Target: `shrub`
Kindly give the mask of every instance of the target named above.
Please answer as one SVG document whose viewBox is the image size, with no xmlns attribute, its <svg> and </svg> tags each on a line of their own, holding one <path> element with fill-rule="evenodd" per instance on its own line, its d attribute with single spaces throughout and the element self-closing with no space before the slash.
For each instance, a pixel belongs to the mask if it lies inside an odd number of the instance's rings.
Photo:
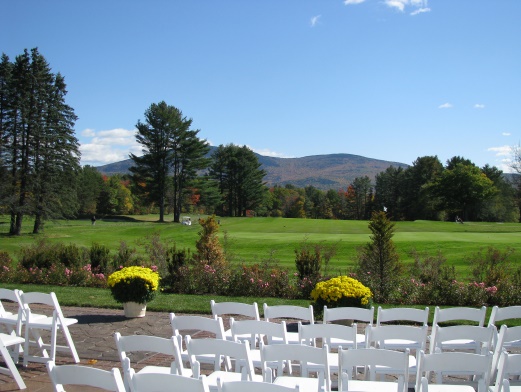
<svg viewBox="0 0 521 392">
<path fill-rule="evenodd" d="M 13 261 L 7 252 L 2 251 L 0 254 L 0 282 L 9 283 L 13 283 L 17 282 L 16 277 L 17 273 L 15 268 L 13 268 Z"/>
<path fill-rule="evenodd" d="M 110 262 L 111 258 L 110 257 L 110 252 L 109 248 L 104 245 L 96 244 L 98 243 L 93 243 L 90 249 L 90 260 L 91 270 L 98 271 L 102 273 L 107 273 L 112 266 Z"/>
<path fill-rule="evenodd" d="M 472 273 L 475 280 L 479 282 L 483 282 L 488 286 L 498 285 L 501 281 L 507 280 L 511 276 L 513 268 L 512 267 L 511 257 L 515 251 L 509 247 L 503 252 L 490 246 L 484 254 L 482 251 L 468 257 L 467 261 L 472 267 Z"/>
<path fill-rule="evenodd" d="M 319 245 L 314 246 L 305 241 L 300 245 L 300 249 L 296 249 L 295 252 L 296 257 L 295 260 L 295 264 L 298 272 L 298 276 L 301 281 L 305 278 L 308 278 L 312 280 L 317 280 L 320 276 L 321 265 L 322 259 Z"/>
<path fill-rule="evenodd" d="M 346 276 L 340 276 L 321 282 L 317 284 L 311 293 L 311 298 L 314 302 L 314 306 L 318 309 L 323 309 L 324 305 L 332 308 L 337 307 L 358 307 L 367 308 L 371 306 L 372 302 L 372 295 L 371 290 L 356 279 Z"/>
<path fill-rule="evenodd" d="M 224 251 L 220 243 L 217 235 L 219 230 L 219 225 L 215 219 L 215 216 L 211 216 L 206 219 L 199 219 L 201 230 L 199 233 L 199 238 L 196 243 L 196 247 L 197 251 L 194 255 L 194 260 L 203 264 L 204 265 L 209 265 L 216 268 L 226 267 L 227 263 L 224 255 Z"/>
<path fill-rule="evenodd" d="M 121 303 L 128 302 L 146 303 L 150 301 L 154 298 L 159 286 L 159 282 L 160 278 L 158 273 L 149 268 L 136 266 L 129 266 L 113 273 L 108 277 L 107 284 L 111 291 L 112 296 L 116 301 Z"/>
</svg>

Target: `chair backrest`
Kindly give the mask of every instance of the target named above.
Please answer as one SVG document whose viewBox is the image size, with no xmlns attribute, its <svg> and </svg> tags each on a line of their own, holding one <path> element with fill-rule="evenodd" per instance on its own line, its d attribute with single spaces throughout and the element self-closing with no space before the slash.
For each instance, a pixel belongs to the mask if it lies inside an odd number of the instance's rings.
<svg viewBox="0 0 521 392">
<path fill-rule="evenodd" d="M 174 336 L 169 339 L 160 337 L 143 335 L 135 335 L 123 336 L 117 331 L 114 336 L 119 356 L 123 369 L 125 369 L 124 364 L 126 358 L 130 359 L 128 353 L 138 352 L 159 353 L 169 356 L 172 360 L 171 365 L 171 374 L 183 374 L 181 352 L 177 337 Z M 125 386 L 130 386 L 130 376 L 129 372 L 125 370 L 124 375 Z"/>
<path fill-rule="evenodd" d="M 317 371 L 317 365 L 321 365 L 318 372 L 319 384 L 324 386 L 326 391 L 329 391 L 331 386 L 329 360 L 328 359 L 328 348 L 327 343 L 321 348 L 305 345 L 292 344 L 282 345 L 283 344 L 267 345 L 261 344 L 261 357 L 264 381 L 271 382 L 272 372 L 271 367 L 273 363 L 277 363 L 277 376 L 283 375 L 286 361 L 298 361 L 300 364 L 300 377 L 307 377 L 311 370 Z M 288 370 L 291 368 L 288 366 Z"/>
<path fill-rule="evenodd" d="M 299 392 L 299 386 L 297 385 L 293 388 L 275 384 L 263 382 L 247 381 L 228 381 L 230 382 L 218 383 L 218 392 L 242 392 L 246 391 L 251 392 Z"/>
<path fill-rule="evenodd" d="M 305 307 L 290 305 L 282 305 L 270 306 L 265 303 L 263 304 L 264 316 L 265 320 L 268 321 L 271 319 L 281 318 L 292 319 L 307 321 L 313 325 L 314 321 L 313 306 Z"/>
<path fill-rule="evenodd" d="M 355 307 L 347 307 L 329 308 L 326 306 L 324 306 L 323 315 L 323 323 L 325 324 L 332 321 L 340 320 L 344 320 L 348 319 L 360 322 L 367 323 L 368 325 L 372 325 L 374 320 L 374 308 L 373 306 L 368 309 Z"/>
<path fill-rule="evenodd" d="M 271 344 L 273 338 L 277 338 L 282 339 L 283 344 L 288 344 L 286 326 L 285 321 L 278 323 L 260 320 L 241 320 L 235 321 L 234 318 L 230 318 L 230 328 L 232 332 L 232 335 L 236 341 L 240 337 L 249 336 L 250 348 L 256 348 L 256 342 L 260 342 L 262 336 L 266 337 L 267 343 Z"/>
<path fill-rule="evenodd" d="M 461 320 L 459 321 L 469 321 L 473 322 L 482 327 L 484 325 L 486 314 L 486 307 L 482 306 L 481 308 L 461 307 L 439 308 L 441 307 L 436 306 L 433 321 L 433 325 L 444 322 Z"/>
<path fill-rule="evenodd" d="M 209 388 L 204 375 L 196 378 L 186 377 L 179 375 L 163 373 L 136 373 L 131 368 L 130 373 L 130 380 L 133 390 L 141 392 L 179 391 L 202 392 L 209 392 Z"/>
<path fill-rule="evenodd" d="M 253 380 L 254 374 L 254 369 L 250 353 L 249 341 L 239 342 L 235 342 L 222 339 L 191 339 L 191 335 L 186 335 L 186 346 L 190 362 L 194 373 L 194 377 L 198 377 L 197 371 L 199 364 L 196 357 L 202 355 L 215 355 L 214 366 L 214 371 L 220 370 L 222 357 L 232 358 L 235 359 L 235 371 L 243 374 L 247 380 Z"/>
<path fill-rule="evenodd" d="M 443 343 L 460 340 L 469 340 L 477 343 L 477 351 L 480 347 L 482 353 L 490 351 L 494 334 L 495 326 L 483 327 L 468 325 L 460 325 L 444 327 L 440 327 L 439 325 L 434 325 L 432 329 L 430 352 L 432 353 L 443 350 Z"/>
<path fill-rule="evenodd" d="M 493 389 L 494 392 L 500 392 L 503 390 L 503 386 L 504 380 L 509 380 L 510 377 L 514 378 L 518 384 L 521 374 L 521 354 L 510 354 L 504 350 L 500 357 L 500 358 L 497 370 L 497 375 L 495 383 Z"/>
<path fill-rule="evenodd" d="M 376 325 L 383 323 L 394 322 L 392 323 L 398 322 L 417 323 L 423 325 L 427 325 L 428 321 L 429 312 L 429 308 L 427 306 L 425 309 L 407 308 L 397 308 L 383 309 L 382 307 L 378 307 L 377 317 L 377 321 Z"/>
<path fill-rule="evenodd" d="M 180 316 L 174 314 L 176 313 L 170 313 L 170 320 L 174 335 L 181 335 L 181 330 L 192 330 L 192 336 L 194 335 L 193 330 L 208 332 L 213 334 L 218 339 L 224 339 L 224 325 L 221 317 L 212 318 L 201 316 L 188 315 Z"/>
<path fill-rule="evenodd" d="M 260 317 L 257 302 L 250 304 L 238 302 L 222 302 L 218 303 L 213 300 L 210 301 L 212 313 L 214 317 L 218 316 L 229 315 L 239 315 L 243 316 L 248 317 L 254 320 L 260 320 Z"/>
<path fill-rule="evenodd" d="M 398 340 L 402 343 L 399 344 L 400 349 L 419 350 L 425 350 L 428 332 L 428 326 L 424 325 L 420 327 L 409 325 L 382 325 L 378 326 L 368 326 L 366 329 L 366 348 L 374 347 L 384 349 L 396 349 L 397 345 L 396 341 Z M 389 345 L 385 342 L 390 340 Z"/>
<path fill-rule="evenodd" d="M 21 301 L 20 297 L 19 290 L 15 289 L 13 290 L 2 288 L 0 288 L 0 318 L 15 314 L 15 313 L 6 310 L 1 302 L 5 300 L 12 302 L 16 304 L 19 309 Z"/>
<path fill-rule="evenodd" d="M 49 307 L 49 313 L 52 309 L 52 317 L 56 318 L 61 323 L 63 323 L 63 319 L 64 317 L 62 311 L 55 293 L 53 292 L 49 293 L 35 292 L 23 292 L 20 296 L 23 307 L 24 316 L 27 321 L 30 322 L 29 315 L 33 315 L 29 305 L 38 304 L 45 305 Z"/>
<path fill-rule="evenodd" d="M 53 361 L 46 362 L 46 364 L 49 375 L 56 390 L 60 390 L 65 385 L 76 385 L 89 386 L 103 389 L 108 391 L 125 392 L 125 388 L 119 369 L 114 368 L 110 371 L 79 365 L 64 365 L 56 366 Z"/>
<path fill-rule="evenodd" d="M 298 323 L 299 337 L 301 344 L 305 344 L 306 342 L 316 344 L 316 339 L 321 338 L 323 343 L 331 347 L 330 343 L 332 338 L 340 339 L 352 342 L 353 348 L 356 348 L 357 324 L 349 326 L 333 324 L 314 324 L 304 325 L 300 322 Z"/>
<path fill-rule="evenodd" d="M 358 349 L 339 350 L 339 385 L 338 390 L 342 391 L 347 389 L 344 383 L 349 380 L 353 379 L 353 376 L 356 372 L 358 367 L 367 367 L 366 378 L 372 381 L 375 381 L 376 369 L 378 366 L 379 371 L 386 368 L 393 369 L 393 374 L 395 374 L 396 369 L 400 369 L 400 374 L 397 384 L 397 391 L 403 391 L 406 387 L 409 376 L 409 351 L 406 350 L 402 352 L 398 351 L 372 348 L 362 348 Z"/>
<path fill-rule="evenodd" d="M 496 325 L 497 322 L 505 320 L 514 319 L 521 319 L 521 304 L 516 306 L 501 307 L 495 306 L 493 307 L 491 313 L 489 320 L 489 325 Z"/>
<path fill-rule="evenodd" d="M 489 383 L 490 368 L 492 359 L 491 353 L 480 354 L 463 352 L 440 352 L 432 354 L 426 354 L 422 349 L 418 356 L 418 364 L 416 380 L 416 390 L 419 391 L 423 376 L 429 381 L 431 372 L 436 374 L 435 384 L 443 384 L 443 376 L 451 375 L 454 376 L 475 376 L 474 381 L 478 380 L 478 391 L 480 392 L 486 389 Z M 457 383 L 452 381 L 447 384 Z"/>
<path fill-rule="evenodd" d="M 3 288 L 0 288 L 0 325 L 5 325 L 8 333 L 14 332 L 17 336 L 21 336 L 21 326 L 24 319 L 23 305 L 21 298 L 22 291 L 16 289 L 12 290 Z M 7 301 L 12 302 L 17 305 L 17 310 L 14 312 L 7 311 L 3 306 L 2 301 Z"/>
</svg>

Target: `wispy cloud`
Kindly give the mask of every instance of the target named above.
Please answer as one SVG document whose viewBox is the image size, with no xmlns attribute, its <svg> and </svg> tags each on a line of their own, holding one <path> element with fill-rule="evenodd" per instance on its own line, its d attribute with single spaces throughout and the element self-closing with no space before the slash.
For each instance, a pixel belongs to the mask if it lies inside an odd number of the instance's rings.
<svg viewBox="0 0 521 392">
<path fill-rule="evenodd" d="M 282 153 L 280 153 L 267 149 L 258 149 L 248 146 L 251 150 L 261 155 L 265 156 L 283 158 L 290 158 L 290 157 Z"/>
<path fill-rule="evenodd" d="M 506 173 L 510 173 L 514 171 L 512 167 L 512 158 L 513 150 L 512 146 L 505 145 L 498 147 L 491 147 L 486 150 L 492 152 L 493 152 L 497 158 L 496 162 L 498 162 L 496 166 L 501 170 Z"/>
<path fill-rule="evenodd" d="M 423 13 L 429 12 L 432 10 L 428 6 L 428 0 L 384 0 L 384 3 L 389 7 L 401 12 L 403 12 L 407 9 L 413 9 L 409 14 L 413 16 Z"/>
<path fill-rule="evenodd" d="M 136 142 L 135 138 L 136 130 L 129 130 L 118 128 L 117 129 L 98 131 L 90 129 L 86 129 L 80 133 L 81 137 L 80 143 L 81 161 L 81 165 L 86 165 L 97 166 L 120 161 L 129 158 L 129 153 L 133 153 L 136 155 L 142 155 L 142 146 Z"/>
<path fill-rule="evenodd" d="M 504 132 L 503 131 L 502 136 L 507 136 L 505 137 L 511 136 L 511 133 L 509 132 Z"/>
<path fill-rule="evenodd" d="M 474 107 L 476 109 L 484 109 L 485 107 L 485 105 L 483 104 L 475 104 Z"/>
<path fill-rule="evenodd" d="M 362 3 L 366 1 L 367 0 L 344 0 L 344 4 L 347 5 L 361 4 Z"/>
<path fill-rule="evenodd" d="M 438 106 L 439 109 L 449 109 L 453 107 L 453 105 L 452 104 L 447 102 L 448 103 L 441 104 L 443 105 Z"/>
<path fill-rule="evenodd" d="M 320 18 L 321 18 L 321 15 L 316 15 L 311 18 L 310 23 L 311 27 L 315 27 L 318 23 Z"/>
</svg>

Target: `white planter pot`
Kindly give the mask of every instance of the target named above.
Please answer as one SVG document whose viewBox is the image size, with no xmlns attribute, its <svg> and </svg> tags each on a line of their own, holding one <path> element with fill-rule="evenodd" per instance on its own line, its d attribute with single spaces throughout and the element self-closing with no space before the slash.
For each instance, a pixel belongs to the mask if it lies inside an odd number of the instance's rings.
<svg viewBox="0 0 521 392">
<path fill-rule="evenodd" d="M 124 313 L 125 317 L 130 318 L 134 318 L 145 317 L 146 309 L 146 303 L 127 302 L 123 304 L 124 308 Z"/>
</svg>

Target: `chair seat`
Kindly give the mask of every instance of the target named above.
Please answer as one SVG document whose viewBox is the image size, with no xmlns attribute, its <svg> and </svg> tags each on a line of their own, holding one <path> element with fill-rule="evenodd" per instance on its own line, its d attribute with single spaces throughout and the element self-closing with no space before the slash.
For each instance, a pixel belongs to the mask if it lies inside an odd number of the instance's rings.
<svg viewBox="0 0 521 392">
<path fill-rule="evenodd" d="M 409 374 L 415 374 L 416 370 L 417 360 L 416 362 L 416 357 L 412 355 L 409 355 L 408 362 L 409 370 Z M 399 374 L 401 373 L 397 370 L 392 372 L 390 372 L 388 368 L 381 366 L 376 366 L 376 373 L 391 373 Z"/>
<path fill-rule="evenodd" d="M 298 385 L 299 387 L 299 392 L 315 392 L 319 390 L 319 379 L 315 378 L 300 377 L 284 376 L 280 376 L 275 378 L 273 384 L 294 388 Z"/>
<path fill-rule="evenodd" d="M 428 391 L 431 392 L 475 392 L 475 390 L 472 386 L 468 385 L 463 385 L 445 384 L 447 385 L 441 384 L 429 384 L 428 387 Z"/>
<path fill-rule="evenodd" d="M 242 374 L 237 372 L 215 371 L 206 376 L 206 380 L 210 389 L 210 390 L 217 391 L 217 383 L 218 379 L 222 383 L 230 381 L 242 381 Z M 253 381 L 262 382 L 264 378 L 260 375 L 254 375 Z"/>
<path fill-rule="evenodd" d="M 300 341 L 298 332 L 287 332 L 287 340 L 288 344 L 300 344 Z M 271 344 L 284 344 L 282 339 L 277 337 L 273 337 L 272 340 Z"/>
<path fill-rule="evenodd" d="M 2 333 L 0 333 L 0 337 L 5 346 L 10 346 L 18 344 L 23 344 L 26 340 L 22 337 L 20 337 L 13 335 Z"/>
<path fill-rule="evenodd" d="M 344 349 L 353 347 L 353 342 L 349 340 L 347 340 L 336 338 L 331 338 L 330 341 L 330 347 L 337 347 L 341 346 Z M 365 334 L 358 334 L 357 333 L 356 338 L 357 347 L 361 347 L 365 346 Z"/>
<path fill-rule="evenodd" d="M 49 316 L 45 316 L 41 315 L 36 319 L 34 319 L 31 314 L 31 321 L 29 325 L 32 327 L 42 329 L 51 329 L 53 322 L 53 318 Z M 78 323 L 78 320 L 73 318 L 64 318 L 65 325 L 68 327 L 69 326 Z M 61 323 L 58 323 L 58 329 L 61 325 Z"/>
<path fill-rule="evenodd" d="M 398 382 L 380 381 L 370 381 L 352 380 L 348 380 L 348 391 L 359 392 L 398 392 Z"/>
</svg>

